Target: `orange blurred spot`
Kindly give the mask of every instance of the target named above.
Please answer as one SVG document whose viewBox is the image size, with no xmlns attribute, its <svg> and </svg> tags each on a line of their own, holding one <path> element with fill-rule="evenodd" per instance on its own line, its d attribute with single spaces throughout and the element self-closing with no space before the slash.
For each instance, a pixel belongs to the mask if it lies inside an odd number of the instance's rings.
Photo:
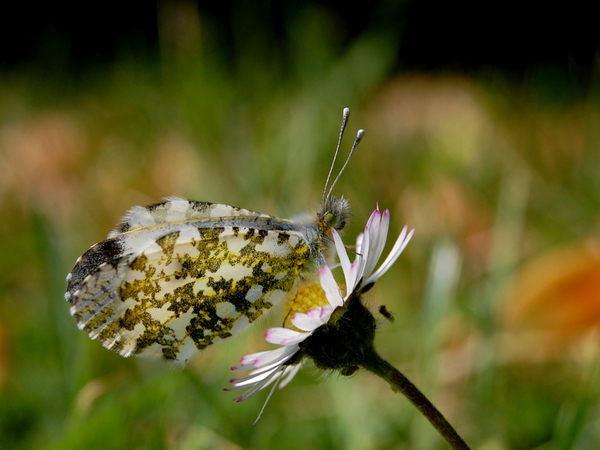
<svg viewBox="0 0 600 450">
<path fill-rule="evenodd" d="M 503 322 L 509 334 L 509 346 L 518 346 L 524 354 L 533 350 L 545 355 L 561 353 L 569 347 L 578 343 L 595 331 L 600 319 L 600 242 L 592 241 L 549 253 L 534 259 L 525 266 L 515 280 L 503 305 Z M 538 349 L 532 349 L 529 344 L 535 342 Z"/>
<path fill-rule="evenodd" d="M 86 144 L 85 137 L 74 117 L 65 113 L 50 111 L 29 118 L 3 125 L 0 129 L 0 192 L 7 191 L 14 195 L 25 208 L 41 209 L 52 218 L 60 220 L 70 213 L 79 187 L 78 169 L 82 161 Z"/>
</svg>

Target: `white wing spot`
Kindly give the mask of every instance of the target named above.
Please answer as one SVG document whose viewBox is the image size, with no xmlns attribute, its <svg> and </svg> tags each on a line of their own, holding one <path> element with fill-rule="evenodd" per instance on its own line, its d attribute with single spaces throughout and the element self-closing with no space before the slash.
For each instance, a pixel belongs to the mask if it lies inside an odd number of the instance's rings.
<svg viewBox="0 0 600 450">
<path fill-rule="evenodd" d="M 280 273 L 275 276 L 274 279 L 276 280 L 280 280 L 286 276 L 288 272 L 286 271 L 281 273 Z"/>
<path fill-rule="evenodd" d="M 243 247 L 247 246 L 247 242 L 243 239 L 240 238 L 236 239 L 228 239 L 227 242 L 228 250 L 233 253 L 239 253 Z M 242 228 L 238 233 L 243 234 L 247 232 L 247 228 Z M 220 243 L 222 240 L 224 239 L 220 239 Z"/>
<path fill-rule="evenodd" d="M 210 296 L 215 294 L 214 290 L 210 287 L 208 285 L 208 279 L 197 279 L 193 285 L 193 291 L 194 295 L 196 295 L 201 291 L 203 291 L 204 295 Z"/>
<path fill-rule="evenodd" d="M 163 323 L 169 320 L 173 316 L 173 312 L 168 310 L 170 303 L 165 303 L 162 308 L 148 308 L 146 313 L 149 313 L 153 319 L 157 320 Z"/>
<path fill-rule="evenodd" d="M 135 325 L 132 332 L 131 331 L 131 335 L 136 337 L 136 338 L 142 334 L 146 331 L 144 324 L 140 323 L 139 323 Z"/>
<path fill-rule="evenodd" d="M 246 277 L 250 277 L 252 274 L 252 267 L 246 267 L 239 265 L 234 265 L 236 279 L 240 279 Z M 214 271 L 213 277 L 221 277 L 225 279 L 231 278 L 231 269 L 232 265 L 228 264 L 223 264 L 215 273 Z"/>
<path fill-rule="evenodd" d="M 248 291 L 246 295 L 245 299 L 250 302 L 253 302 L 257 300 L 262 296 L 263 288 L 261 285 L 253 285 Z"/>
<path fill-rule="evenodd" d="M 216 308 L 216 313 L 219 317 L 224 319 L 227 318 L 232 318 L 236 316 L 237 312 L 234 305 L 228 302 L 222 302 L 224 303 L 219 303 Z"/>
<path fill-rule="evenodd" d="M 189 207 L 189 203 L 187 200 L 180 198 L 175 198 L 170 201 L 167 207 L 166 222 L 181 220 L 181 213 L 186 211 Z"/>
<path fill-rule="evenodd" d="M 281 257 L 283 258 L 287 257 L 291 249 L 289 245 L 270 245 L 263 244 L 265 245 L 260 245 L 256 246 L 256 250 L 268 253 L 273 256 Z"/>
</svg>

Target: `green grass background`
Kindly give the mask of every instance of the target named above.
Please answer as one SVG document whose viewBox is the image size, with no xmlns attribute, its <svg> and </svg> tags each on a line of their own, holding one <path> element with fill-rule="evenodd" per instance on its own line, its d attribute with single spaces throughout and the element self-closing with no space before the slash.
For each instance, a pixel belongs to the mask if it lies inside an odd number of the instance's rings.
<svg viewBox="0 0 600 450">
<path fill-rule="evenodd" d="M 78 257 L 93 243 L 102 240 L 131 205 L 154 203 L 168 194 L 229 204 L 284 217 L 317 207 L 337 139 L 343 106 L 352 110 L 344 148 L 346 152 L 357 128 L 365 128 L 365 139 L 334 191 L 349 198 L 356 216 L 344 235 L 351 241 L 359 233 L 376 203 L 391 210 L 393 239 L 407 222 L 417 230 L 405 253 L 367 297 L 374 312 L 381 303 L 396 315 L 393 325 L 382 318 L 376 344 L 380 354 L 412 378 L 475 449 L 593 449 L 599 442 L 597 339 L 586 340 L 585 352 L 568 348 L 549 358 L 539 358 L 533 345 L 530 360 L 506 357 L 502 314 L 506 291 L 525 263 L 548 251 L 597 237 L 600 205 L 600 85 L 596 72 L 586 91 L 573 87 L 567 76 L 551 67 L 538 67 L 518 82 L 495 72 L 473 76 L 393 72 L 397 37 L 368 29 L 347 45 L 340 45 L 328 16 L 308 9 L 288 29 L 291 45 L 283 59 L 269 52 L 260 42 L 238 36 L 240 51 L 231 64 L 211 49 L 209 35 L 192 26 L 183 43 L 162 42 L 161 58 L 122 58 L 84 73 L 47 75 L 37 68 L 3 72 L 0 78 L 0 445 L 1 449 L 443 449 L 446 445 L 407 401 L 374 376 L 360 372 L 351 377 L 325 377 L 309 366 L 286 388 L 275 393 L 258 425 L 252 426 L 267 393 L 262 392 L 244 403 L 233 402 L 236 393 L 223 392 L 233 374 L 229 369 L 242 355 L 271 348 L 262 338 L 265 329 L 279 321 L 279 316 L 259 323 L 243 335 L 204 352 L 182 372 L 155 361 L 119 357 L 78 331 L 64 301 L 65 277 Z"/>
</svg>

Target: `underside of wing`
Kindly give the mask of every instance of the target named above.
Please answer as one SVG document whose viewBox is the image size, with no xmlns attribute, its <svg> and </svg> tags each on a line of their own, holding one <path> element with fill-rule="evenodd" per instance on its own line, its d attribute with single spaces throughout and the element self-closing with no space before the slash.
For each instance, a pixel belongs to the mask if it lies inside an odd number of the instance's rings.
<svg viewBox="0 0 600 450">
<path fill-rule="evenodd" d="M 206 202 L 200 202 L 177 197 L 170 197 L 159 203 L 149 206 L 136 206 L 130 209 L 122 219 L 117 227 L 109 234 L 109 238 L 125 232 L 133 231 L 161 224 L 188 221 L 198 221 L 209 220 L 217 218 L 234 217 L 260 217 L 267 218 L 271 216 L 248 210 L 228 205 Z"/>
<path fill-rule="evenodd" d="M 230 336 L 254 321 L 277 301 L 289 294 L 310 258 L 311 251 L 301 233 L 292 231 L 266 230 L 238 227 L 204 228 L 188 225 L 143 244 L 137 241 L 138 251 L 130 252 L 123 249 L 131 248 L 127 241 L 136 233 L 117 236 L 94 246 L 80 259 L 69 277 L 66 298 L 71 302 L 71 313 L 77 321 L 80 328 L 87 330 L 92 338 L 100 340 L 104 346 L 123 355 L 159 356 L 171 360 L 186 362 L 191 355 L 216 341 Z"/>
</svg>

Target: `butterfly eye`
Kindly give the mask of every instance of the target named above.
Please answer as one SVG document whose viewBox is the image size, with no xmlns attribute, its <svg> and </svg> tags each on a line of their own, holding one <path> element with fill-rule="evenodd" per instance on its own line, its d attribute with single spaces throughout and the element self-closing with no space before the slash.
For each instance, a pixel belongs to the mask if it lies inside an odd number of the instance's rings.
<svg viewBox="0 0 600 450">
<path fill-rule="evenodd" d="M 337 225 L 338 219 L 336 215 L 330 212 L 325 214 L 324 220 L 328 227 L 333 228 Z"/>
</svg>

